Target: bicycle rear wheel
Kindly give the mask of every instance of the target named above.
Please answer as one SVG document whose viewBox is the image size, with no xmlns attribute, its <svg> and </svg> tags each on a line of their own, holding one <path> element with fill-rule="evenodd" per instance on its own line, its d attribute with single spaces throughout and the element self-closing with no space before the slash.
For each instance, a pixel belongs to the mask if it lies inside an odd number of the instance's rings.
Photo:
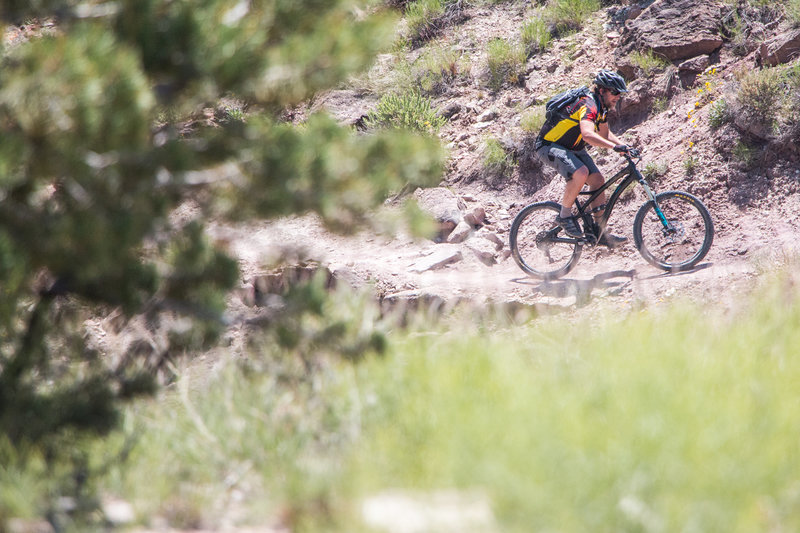
<svg viewBox="0 0 800 533">
<path fill-rule="evenodd" d="M 638 211 L 634 221 L 633 233 L 635 245 L 645 260 L 658 268 L 674 272 L 689 270 L 695 267 L 707 254 L 712 244 L 714 232 L 713 225 L 709 212 L 702 202 L 691 194 L 678 191 L 670 191 L 656 195 L 656 201 L 663 215 L 664 219 L 657 213 L 653 202 L 647 202 Z"/>
<path fill-rule="evenodd" d="M 561 228 L 555 224 L 554 220 L 561 208 L 556 202 L 541 202 L 528 205 L 515 217 L 510 230 L 510 248 L 515 261 L 522 270 L 532 276 L 546 280 L 558 278 L 568 273 L 576 265 L 583 247 L 576 239 L 566 236 Z"/>
</svg>

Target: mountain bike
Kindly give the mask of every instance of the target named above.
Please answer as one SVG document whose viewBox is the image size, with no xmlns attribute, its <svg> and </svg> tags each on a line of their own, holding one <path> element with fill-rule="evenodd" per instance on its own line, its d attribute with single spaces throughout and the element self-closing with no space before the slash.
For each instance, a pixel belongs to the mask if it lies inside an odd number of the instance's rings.
<svg viewBox="0 0 800 533">
<path fill-rule="evenodd" d="M 671 272 L 690 271 L 706 256 L 712 244 L 714 232 L 712 220 L 708 210 L 699 199 L 687 192 L 671 191 L 656 194 L 635 165 L 642 160 L 639 152 L 633 149 L 624 154 L 628 164 L 598 189 L 581 192 L 576 200 L 577 218 L 583 226 L 585 238 L 575 238 L 568 235 L 554 221 L 560 210 L 560 204 L 552 201 L 534 203 L 526 206 L 515 217 L 510 230 L 510 248 L 515 261 L 522 270 L 532 276 L 547 280 L 563 277 L 576 266 L 584 246 L 596 246 L 601 235 L 600 227 L 605 227 L 618 200 L 627 187 L 637 181 L 643 188 L 648 199 L 638 210 L 633 223 L 634 244 L 644 259 L 653 266 Z M 601 194 L 619 180 L 622 180 L 611 194 L 598 226 L 592 214 L 599 209 L 591 209 L 590 204 Z"/>
</svg>

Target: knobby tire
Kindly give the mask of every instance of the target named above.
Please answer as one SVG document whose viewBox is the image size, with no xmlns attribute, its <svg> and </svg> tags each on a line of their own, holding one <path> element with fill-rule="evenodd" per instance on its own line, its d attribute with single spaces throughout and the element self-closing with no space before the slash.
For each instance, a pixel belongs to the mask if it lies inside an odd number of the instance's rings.
<svg viewBox="0 0 800 533">
<path fill-rule="evenodd" d="M 527 206 L 521 210 L 512 223 L 509 238 L 512 255 L 518 266 L 529 275 L 546 280 L 556 279 L 565 275 L 573 269 L 579 260 L 582 250 L 582 244 L 575 239 L 569 238 L 554 222 L 556 216 L 560 211 L 560 205 L 554 202 L 539 202 Z"/>
<path fill-rule="evenodd" d="M 679 191 L 668 191 L 656 195 L 656 201 L 667 220 L 669 227 L 665 229 L 663 222 L 657 214 L 652 200 L 646 203 L 637 212 L 634 222 L 633 233 L 635 246 L 646 261 L 657 268 L 672 272 L 691 270 L 706 256 L 712 244 L 714 232 L 711 216 L 702 202 L 691 194 Z"/>
</svg>

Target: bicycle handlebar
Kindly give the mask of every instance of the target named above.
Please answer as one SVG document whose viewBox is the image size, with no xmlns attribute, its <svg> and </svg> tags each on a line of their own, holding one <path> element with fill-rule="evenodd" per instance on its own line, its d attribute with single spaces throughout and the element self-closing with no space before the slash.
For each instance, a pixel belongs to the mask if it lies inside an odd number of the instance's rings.
<svg viewBox="0 0 800 533">
<path fill-rule="evenodd" d="M 621 153 L 629 162 L 634 163 L 633 159 L 640 161 L 642 158 L 641 151 L 635 148 L 631 148 L 626 152 Z"/>
</svg>

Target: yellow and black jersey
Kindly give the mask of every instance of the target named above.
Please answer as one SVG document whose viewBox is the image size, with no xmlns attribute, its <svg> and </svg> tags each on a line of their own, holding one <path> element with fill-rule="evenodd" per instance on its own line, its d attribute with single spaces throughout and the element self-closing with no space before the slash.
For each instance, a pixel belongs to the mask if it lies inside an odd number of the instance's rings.
<svg viewBox="0 0 800 533">
<path fill-rule="evenodd" d="M 599 130 L 599 124 L 607 122 L 607 110 L 591 94 L 577 100 L 565 108 L 556 119 L 545 123 L 539 134 L 539 138 L 547 142 L 557 144 L 571 150 L 582 150 L 586 145 L 580 130 L 580 120 L 591 120 L 595 125 L 595 131 Z"/>
</svg>

